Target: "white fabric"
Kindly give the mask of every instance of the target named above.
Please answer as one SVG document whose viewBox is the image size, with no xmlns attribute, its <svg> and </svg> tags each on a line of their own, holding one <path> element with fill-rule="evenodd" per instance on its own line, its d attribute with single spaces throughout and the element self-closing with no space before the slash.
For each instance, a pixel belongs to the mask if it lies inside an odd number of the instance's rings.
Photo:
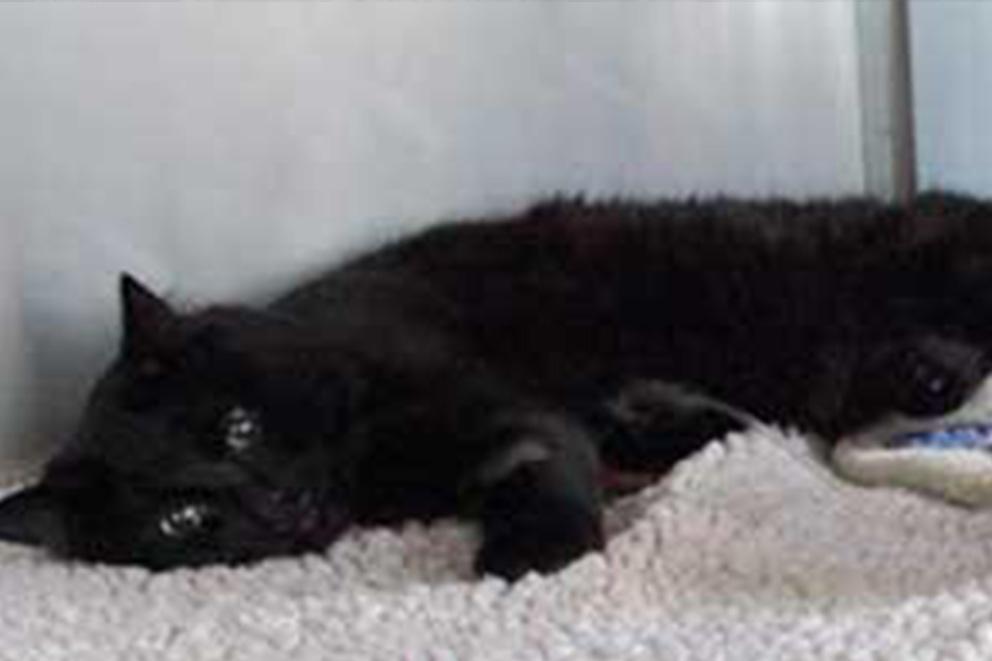
<svg viewBox="0 0 992 661">
<path fill-rule="evenodd" d="M 859 488 L 837 480 L 816 458 L 817 454 L 798 436 L 766 427 L 708 447 L 656 486 L 611 508 L 609 547 L 552 577 L 530 576 L 514 586 L 468 576 L 474 537 L 467 529 L 450 523 L 353 533 L 324 555 L 265 562 L 253 567 L 150 574 L 145 570 L 73 566 L 12 545 L 0 547 L 0 660 L 200 660 L 433 659 L 511 661 L 541 659 L 670 660 L 977 659 L 992 659 L 992 513 L 962 509 L 896 490 Z"/>
</svg>

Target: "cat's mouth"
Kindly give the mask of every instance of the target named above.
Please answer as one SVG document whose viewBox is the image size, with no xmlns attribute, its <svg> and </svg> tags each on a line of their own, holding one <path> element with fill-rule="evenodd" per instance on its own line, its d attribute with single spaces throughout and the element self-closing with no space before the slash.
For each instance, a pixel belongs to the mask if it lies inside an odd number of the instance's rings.
<svg viewBox="0 0 992 661">
<path fill-rule="evenodd" d="M 254 514 L 275 534 L 282 536 L 293 543 L 294 548 L 300 550 L 316 550 L 323 549 L 340 536 L 351 520 L 346 508 L 331 502 L 317 489 L 283 490 L 268 490 L 251 499 L 249 506 Z"/>
</svg>

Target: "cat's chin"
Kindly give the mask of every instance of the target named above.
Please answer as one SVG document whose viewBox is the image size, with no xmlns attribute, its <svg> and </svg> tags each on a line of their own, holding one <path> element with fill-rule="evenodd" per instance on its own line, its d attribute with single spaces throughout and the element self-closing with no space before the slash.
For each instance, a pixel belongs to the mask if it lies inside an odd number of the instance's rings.
<svg viewBox="0 0 992 661">
<path fill-rule="evenodd" d="M 351 519 L 342 512 L 324 510 L 319 511 L 313 518 L 306 518 L 300 521 L 298 527 L 293 533 L 295 540 L 295 549 L 300 552 L 322 551 L 327 548 L 342 535 L 349 525 Z"/>
</svg>

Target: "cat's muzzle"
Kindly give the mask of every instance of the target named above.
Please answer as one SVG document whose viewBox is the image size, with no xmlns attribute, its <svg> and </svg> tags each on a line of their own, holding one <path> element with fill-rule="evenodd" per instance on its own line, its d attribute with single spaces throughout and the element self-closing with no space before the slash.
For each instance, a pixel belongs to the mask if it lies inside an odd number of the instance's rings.
<svg viewBox="0 0 992 661">
<path fill-rule="evenodd" d="M 332 503 L 316 489 L 293 490 L 289 489 L 263 491 L 248 499 L 247 505 L 255 516 L 274 534 L 285 537 L 298 550 L 317 550 L 325 548 L 341 534 L 350 522 L 350 517 L 345 508 Z"/>
</svg>

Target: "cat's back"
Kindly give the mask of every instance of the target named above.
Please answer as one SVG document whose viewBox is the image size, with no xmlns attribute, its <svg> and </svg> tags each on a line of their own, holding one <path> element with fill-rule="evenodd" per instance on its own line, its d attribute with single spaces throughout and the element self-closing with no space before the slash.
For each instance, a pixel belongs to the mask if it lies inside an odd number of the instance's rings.
<svg viewBox="0 0 992 661">
<path fill-rule="evenodd" d="M 605 269 L 642 266 L 699 268 L 709 265 L 758 265 L 764 257 L 811 260 L 828 253 L 832 256 L 852 250 L 864 255 L 893 241 L 894 233 L 905 229 L 900 209 L 862 198 L 798 202 L 782 199 L 744 200 L 729 198 L 642 201 L 621 199 L 601 201 L 556 197 L 538 203 L 520 214 L 445 223 L 388 248 L 372 258 L 376 264 L 398 263 L 431 273 L 510 272 L 545 270 L 550 266 L 566 269 Z"/>
<path fill-rule="evenodd" d="M 598 201 L 558 197 L 539 202 L 522 213 L 444 223 L 369 253 L 305 285 L 288 297 L 299 308 L 319 309 L 323 297 L 332 305 L 356 309 L 373 300 L 405 309 L 412 305 L 446 302 L 478 311 L 482 317 L 492 314 L 576 314 L 617 313 L 619 307 L 649 306 L 652 302 L 680 307 L 681 313 L 746 313 L 749 302 L 758 307 L 801 305 L 818 296 L 838 295 L 867 281 L 879 282 L 908 277 L 931 245 L 938 252 L 980 251 L 991 246 L 988 205 L 959 195 L 933 194 L 919 197 L 911 206 L 886 205 L 866 198 L 799 201 L 780 199 L 744 200 L 728 198 L 642 201 L 625 199 Z"/>
<path fill-rule="evenodd" d="M 555 197 L 520 213 L 444 224 L 375 251 L 336 270 L 289 296 L 298 311 L 327 318 L 332 328 L 351 322 L 364 339 L 375 328 L 399 347 L 437 337 L 438 356 L 444 355 L 447 337 L 465 337 L 487 357 L 518 378 L 566 384 L 609 380 L 637 372 L 664 373 L 696 382 L 724 384 L 728 374 L 780 376 L 783 369 L 804 372 L 817 349 L 847 334 L 857 342 L 865 330 L 897 319 L 895 305 L 936 288 L 918 286 L 936 279 L 931 252 L 940 260 L 957 260 L 962 250 L 989 254 L 989 205 L 965 198 L 932 194 L 903 207 L 862 199 L 830 201 L 732 200 L 587 201 Z"/>
</svg>

